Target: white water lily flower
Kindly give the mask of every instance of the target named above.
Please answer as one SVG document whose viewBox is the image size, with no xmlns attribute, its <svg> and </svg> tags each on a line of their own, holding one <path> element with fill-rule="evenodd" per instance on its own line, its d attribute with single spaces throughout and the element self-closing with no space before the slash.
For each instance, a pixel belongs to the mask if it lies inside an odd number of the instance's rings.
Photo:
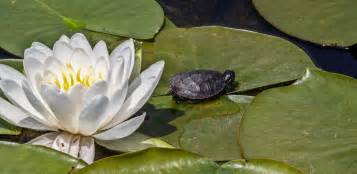
<svg viewBox="0 0 357 174">
<path fill-rule="evenodd" d="M 0 65 L 0 87 L 10 102 L 0 97 L 0 117 L 17 126 L 37 130 L 54 131 L 36 138 L 28 143 L 46 146 L 82 159 L 90 164 L 94 159 L 94 139 L 105 140 L 113 140 L 126 137 L 134 132 L 144 120 L 146 114 L 131 118 L 146 102 L 150 97 L 160 78 L 164 67 L 164 62 L 160 61 L 152 65 L 144 71 L 129 84 L 129 80 L 134 65 L 135 53 L 134 44 L 132 38 L 120 44 L 109 56 L 105 42 L 101 41 L 96 44 L 93 49 L 83 34 L 78 33 L 69 38 L 63 35 L 54 45 L 52 50 L 43 44 L 34 41 L 31 47 L 25 50 L 24 57 L 24 68 L 26 76 L 6 65 Z"/>
</svg>

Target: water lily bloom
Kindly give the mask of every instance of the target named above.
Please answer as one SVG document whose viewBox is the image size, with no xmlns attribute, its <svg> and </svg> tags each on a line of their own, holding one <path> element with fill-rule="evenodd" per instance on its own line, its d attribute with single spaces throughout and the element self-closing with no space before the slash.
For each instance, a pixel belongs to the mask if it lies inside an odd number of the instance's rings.
<svg viewBox="0 0 357 174">
<path fill-rule="evenodd" d="M 89 163 L 93 162 L 95 153 L 94 140 L 114 140 L 126 137 L 138 129 L 144 120 L 145 113 L 135 117 L 132 116 L 146 103 L 160 79 L 165 62 L 160 61 L 150 66 L 130 83 L 129 79 L 133 70 L 135 58 L 134 43 L 132 39 L 125 41 L 117 47 L 109 54 L 105 42 L 99 41 L 93 49 L 83 34 L 78 33 L 69 38 L 63 35 L 54 45 L 52 50 L 43 44 L 35 41 L 31 47 L 25 50 L 23 59 L 25 75 L 6 65 L 0 65 L 0 87 L 8 100 L 0 98 L 0 118 L 20 127 L 44 131 L 52 131 L 30 141 L 31 144 L 46 146 L 82 159 Z"/>
</svg>

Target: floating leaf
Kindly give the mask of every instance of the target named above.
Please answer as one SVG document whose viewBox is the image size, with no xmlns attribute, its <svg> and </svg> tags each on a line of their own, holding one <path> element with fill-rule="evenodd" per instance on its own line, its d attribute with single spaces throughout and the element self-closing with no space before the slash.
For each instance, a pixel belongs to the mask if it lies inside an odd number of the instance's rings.
<svg viewBox="0 0 357 174">
<path fill-rule="evenodd" d="M 132 174 L 156 174 L 160 173 L 175 174 L 214 174 L 218 167 L 214 162 L 203 158 L 191 153 L 176 149 L 164 149 L 154 148 L 138 152 L 131 153 L 107 158 L 98 161 L 74 173 L 77 174 L 105 174 L 109 173 Z"/>
<path fill-rule="evenodd" d="M 227 160 L 241 158 L 238 140 L 238 132 L 239 122 L 241 117 L 239 104 L 231 101 L 224 96 L 219 99 L 196 104 L 182 103 L 176 103 L 171 96 L 163 96 L 161 97 L 155 97 L 151 98 L 148 104 L 144 106 L 143 111 L 147 111 L 147 119 L 139 130 L 139 132 L 152 137 L 159 138 L 178 148 L 181 148 L 217 160 Z"/>
<path fill-rule="evenodd" d="M 315 70 L 308 70 L 304 77 L 293 85 L 267 90 L 257 96 L 249 107 L 248 111 L 244 115 L 240 129 L 240 144 L 242 145 L 243 153 L 246 158 L 268 158 L 286 162 L 296 167 L 301 170 L 306 174 L 314 174 L 318 173 L 329 174 L 343 173 L 346 174 L 354 174 L 357 170 L 356 157 L 357 149 L 357 95 L 356 91 L 357 87 L 357 80 L 349 77 L 333 73 L 330 73 L 313 69 Z"/>
<path fill-rule="evenodd" d="M 28 173 L 35 174 L 45 173 L 48 174 L 62 174 L 69 173 L 74 169 L 85 167 L 85 163 L 67 155 L 44 147 L 28 145 L 22 145 L 13 143 L 5 142 L 0 142 L 0 168 L 1 174 L 30 174 Z"/>
<path fill-rule="evenodd" d="M 280 162 L 269 160 L 252 160 L 247 162 L 240 160 L 232 161 L 220 166 L 212 161 L 194 154 L 182 150 L 174 149 L 169 149 L 151 148 L 143 151 L 115 156 L 96 161 L 95 163 L 73 173 L 76 174 L 107 174 L 111 173 L 126 174 L 190 174 L 302 174 L 302 173 L 286 164 Z"/>
<path fill-rule="evenodd" d="M 198 119 L 190 121 L 184 126 L 184 130 L 180 138 L 180 147 L 187 150 L 191 151 L 218 161 L 225 161 L 234 159 L 241 158 L 240 147 L 238 141 L 238 134 L 241 117 L 238 113 L 237 115 L 227 116 L 210 117 Z"/>
<path fill-rule="evenodd" d="M 357 24 L 356 1 L 354 0 L 297 0 L 252 0 L 256 8 L 264 18 L 277 28 L 288 34 L 292 35 L 298 38 L 316 43 L 321 45 L 344 46 L 342 47 L 350 46 L 357 43 L 357 35 L 356 28 Z"/>
<path fill-rule="evenodd" d="M 280 38 L 264 34 L 249 31 L 225 28 L 223 27 L 200 27 L 187 29 L 179 28 L 173 28 L 162 31 L 155 39 L 154 45 L 147 46 L 146 49 L 152 50 L 151 55 L 144 55 L 143 64 L 144 68 L 155 62 L 162 59 L 166 61 L 165 69 L 163 75 L 155 93 L 157 95 L 165 94 L 169 92 L 169 81 L 171 76 L 179 72 L 188 71 L 196 69 L 211 69 L 221 71 L 228 69 L 232 69 L 236 72 L 238 84 L 236 91 L 243 91 L 294 80 L 301 76 L 306 67 L 312 67 L 313 65 L 309 57 L 301 49 L 289 42 Z M 146 53 L 151 51 L 144 51 Z"/>
<path fill-rule="evenodd" d="M 222 165 L 220 170 L 216 173 L 219 174 L 303 174 L 303 173 L 296 169 L 284 163 L 272 160 L 264 159 L 254 159 L 256 160 L 251 160 L 247 161 L 243 160 L 237 160 L 228 162 Z"/>
<path fill-rule="evenodd" d="M 114 0 L 116 1 L 108 0 L 103 1 L 91 0 L 78 0 L 74 1 L 70 0 L 53 1 L 25 0 L 5 0 L 0 2 L 0 20 L 3 26 L 0 30 L 0 46 L 11 53 L 22 56 L 24 49 L 30 46 L 31 42 L 35 41 L 39 41 L 44 43 L 50 45 L 63 34 L 70 34 L 74 32 L 83 32 L 88 31 L 101 34 L 130 37 L 138 39 L 149 39 L 154 37 L 161 27 L 164 21 L 164 15 L 162 9 L 155 0 Z"/>
</svg>

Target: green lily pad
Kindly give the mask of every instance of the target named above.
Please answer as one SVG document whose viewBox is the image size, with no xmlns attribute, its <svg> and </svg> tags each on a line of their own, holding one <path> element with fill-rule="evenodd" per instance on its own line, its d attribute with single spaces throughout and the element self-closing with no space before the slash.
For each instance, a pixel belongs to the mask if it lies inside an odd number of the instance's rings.
<svg viewBox="0 0 357 174">
<path fill-rule="evenodd" d="M 235 91 L 243 91 L 262 87 L 294 80 L 300 77 L 303 73 L 306 67 L 312 67 L 314 66 L 310 59 L 303 50 L 291 43 L 280 38 L 264 34 L 249 31 L 219 27 L 199 27 L 190 29 L 178 28 L 173 28 L 164 30 L 156 37 L 153 45 L 145 49 L 152 49 L 153 55 L 144 55 L 143 64 L 143 68 L 159 60 L 166 60 L 164 73 L 158 86 L 155 92 L 156 95 L 161 95 L 169 92 L 169 81 L 171 76 L 177 73 L 197 69 L 210 69 L 222 71 L 226 69 L 231 69 L 235 71 L 237 76 L 238 86 Z"/>
<path fill-rule="evenodd" d="M 356 30 L 357 24 L 356 1 L 352 0 L 295 0 L 252 0 L 256 8 L 265 19 L 277 28 L 288 34 L 292 35 L 298 38 L 319 44 L 333 46 L 337 45 L 343 47 L 350 46 L 357 43 L 357 34 Z"/>
<path fill-rule="evenodd" d="M 219 99 L 196 104 L 182 103 L 176 103 L 171 96 L 164 96 L 160 97 L 152 97 L 143 109 L 147 114 L 147 119 L 139 130 L 139 132 L 151 137 L 159 138 L 177 148 L 181 148 L 216 160 L 225 160 L 236 159 L 241 157 L 238 141 L 238 129 L 241 116 L 239 104 L 232 101 L 224 96 Z"/>
<path fill-rule="evenodd" d="M 209 117 L 205 118 L 197 119 L 190 121 L 184 126 L 184 130 L 180 138 L 180 148 L 188 150 L 210 158 L 216 161 L 225 161 L 234 159 L 241 158 L 240 147 L 238 141 L 238 134 L 241 117 L 238 113 L 235 115 L 227 116 Z"/>
<path fill-rule="evenodd" d="M 72 170 L 84 167 L 86 164 L 83 162 L 68 155 L 49 149 L 44 147 L 28 145 L 24 145 L 6 142 L 0 142 L 0 170 L 2 174 L 40 174 L 44 173 L 49 174 L 61 174 L 70 173 Z"/>
<path fill-rule="evenodd" d="M 24 49 L 30 46 L 31 42 L 35 41 L 39 41 L 44 43 L 50 45 L 63 34 L 70 34 L 74 32 L 83 32 L 87 31 L 118 36 L 130 37 L 138 39 L 151 39 L 160 29 L 164 21 L 164 17 L 163 10 L 155 0 L 133 0 L 129 1 L 125 0 L 106 1 L 88 0 L 78 0 L 74 1 L 70 0 L 55 1 L 51 0 L 21 0 L 11 1 L 0 1 L 0 20 L 5 27 L 1 27 L 0 32 L 0 46 L 11 53 L 22 56 Z"/>
<path fill-rule="evenodd" d="M 164 149 L 154 148 L 138 152 L 131 153 L 117 156 L 109 157 L 102 160 L 99 160 L 88 166 L 74 173 L 77 174 L 107 174 L 111 173 L 130 174 L 159 174 L 157 173 L 168 174 L 215 174 L 215 172 L 219 166 L 212 161 L 203 158 L 191 153 L 176 149 Z"/>
<path fill-rule="evenodd" d="M 313 174 L 317 173 L 330 174 L 342 173 L 347 174 L 354 174 L 357 170 L 356 157 L 357 151 L 357 95 L 356 91 L 357 87 L 357 80 L 346 76 L 314 69 L 315 70 L 308 70 L 303 78 L 290 86 L 267 90 L 256 96 L 243 118 L 240 129 L 240 142 L 242 146 L 244 156 L 248 159 L 255 158 L 268 158 L 286 162 L 298 168 L 306 174 Z"/>
<path fill-rule="evenodd" d="M 176 149 L 151 148 L 142 151 L 109 157 L 95 162 L 93 164 L 74 172 L 74 174 L 107 174 L 111 173 L 130 174 L 186 174 L 302 174 L 301 172 L 283 163 L 271 160 L 252 160 L 248 161 L 240 160 L 233 161 L 226 163 L 221 166 L 208 159 L 199 156 L 182 150 Z"/>
<path fill-rule="evenodd" d="M 284 163 L 272 160 L 264 159 L 256 159 L 252 160 L 248 160 L 250 161 L 242 160 L 237 160 L 228 162 L 222 165 L 220 170 L 216 173 L 221 174 L 303 174 L 303 173 L 296 169 Z"/>
</svg>

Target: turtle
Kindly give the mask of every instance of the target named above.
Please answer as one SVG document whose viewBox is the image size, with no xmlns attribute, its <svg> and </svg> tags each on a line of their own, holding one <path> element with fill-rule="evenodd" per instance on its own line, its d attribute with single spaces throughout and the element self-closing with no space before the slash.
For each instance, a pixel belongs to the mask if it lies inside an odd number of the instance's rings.
<svg viewBox="0 0 357 174">
<path fill-rule="evenodd" d="M 233 90 L 235 77 L 235 72 L 231 70 L 226 70 L 222 73 L 217 71 L 211 70 L 200 69 L 186 72 L 179 73 L 172 76 L 170 80 L 170 93 L 176 101 L 186 101 L 195 103 L 209 99 L 215 98 L 227 93 Z"/>
</svg>

